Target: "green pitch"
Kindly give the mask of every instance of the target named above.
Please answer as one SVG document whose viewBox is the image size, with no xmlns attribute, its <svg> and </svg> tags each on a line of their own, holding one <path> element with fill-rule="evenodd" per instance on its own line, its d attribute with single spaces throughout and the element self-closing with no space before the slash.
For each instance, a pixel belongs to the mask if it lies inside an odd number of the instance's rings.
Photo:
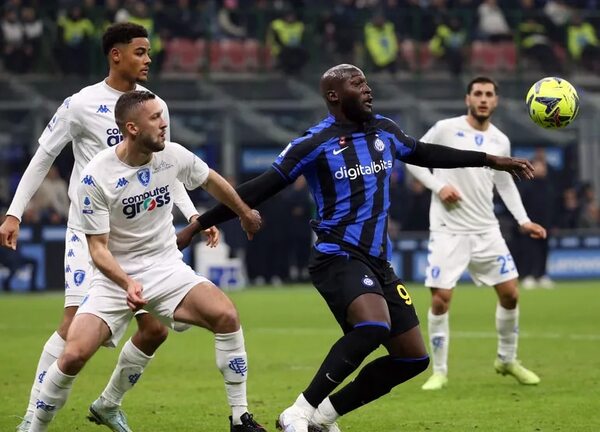
<svg viewBox="0 0 600 432">
<path fill-rule="evenodd" d="M 493 369 L 496 341 L 494 325 L 495 297 L 491 289 L 460 286 L 454 296 L 451 315 L 450 376 L 449 386 L 438 393 L 419 390 L 430 371 L 397 388 L 389 395 L 343 418 L 339 424 L 344 431 L 368 432 L 423 431 L 465 432 L 556 431 L 600 431 L 600 282 L 570 282 L 559 284 L 556 290 L 524 291 L 521 298 L 521 333 L 519 355 L 525 365 L 540 375 L 542 382 L 538 387 L 521 387 L 513 378 L 498 376 Z M 253 289 L 231 294 L 242 316 L 251 371 L 248 386 L 249 401 L 257 419 L 273 431 L 275 418 L 305 388 L 330 346 L 340 335 L 340 331 L 317 292 L 307 287 Z M 132 429 L 137 432 L 186 431 L 216 432 L 228 430 L 228 411 L 221 377 L 215 366 L 212 336 L 204 330 L 193 329 L 183 334 L 172 333 L 135 388 L 127 395 L 124 404 Z M 0 431 L 13 431 L 26 404 L 31 380 L 41 347 L 59 321 L 63 299 L 61 295 L 0 295 Z M 85 418 L 88 406 L 103 389 L 118 355 L 118 350 L 101 349 L 76 380 L 70 399 L 51 427 L 51 431 L 108 431 L 89 423 Z M 425 329 L 429 294 L 416 283 L 408 286 Z"/>
</svg>

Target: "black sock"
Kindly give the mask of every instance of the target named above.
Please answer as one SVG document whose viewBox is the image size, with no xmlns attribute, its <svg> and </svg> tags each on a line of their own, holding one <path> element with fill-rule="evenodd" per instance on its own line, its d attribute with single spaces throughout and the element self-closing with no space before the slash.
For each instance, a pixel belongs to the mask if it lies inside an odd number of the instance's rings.
<svg viewBox="0 0 600 432">
<path fill-rule="evenodd" d="M 408 380 L 417 375 L 426 369 L 429 363 L 429 357 L 414 359 L 404 359 L 392 357 L 388 355 L 377 359 L 365 365 L 355 379 L 336 393 L 330 396 L 330 401 L 338 414 L 343 415 L 360 407 L 390 392 L 391 389 L 403 382 Z"/>
<path fill-rule="evenodd" d="M 382 343 L 386 341 L 389 335 L 389 328 L 377 324 L 357 327 L 338 340 L 332 347 L 309 386 L 303 393 L 306 399 L 312 406 L 316 407 L 347 377 L 358 368 L 364 359 Z"/>
</svg>

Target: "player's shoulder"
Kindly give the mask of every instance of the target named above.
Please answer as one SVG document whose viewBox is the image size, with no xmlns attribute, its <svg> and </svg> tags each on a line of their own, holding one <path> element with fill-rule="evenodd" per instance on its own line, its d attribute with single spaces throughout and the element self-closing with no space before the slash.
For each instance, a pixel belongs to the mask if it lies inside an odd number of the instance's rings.
<svg viewBox="0 0 600 432">
<path fill-rule="evenodd" d="M 498 140 L 507 144 L 510 144 L 510 140 L 508 136 L 504 133 L 497 127 L 494 124 L 490 124 L 490 127 L 489 132 Z"/>
<path fill-rule="evenodd" d="M 97 83 L 84 87 L 77 92 L 72 95 L 68 98 L 70 107 L 76 108 L 85 105 L 91 104 L 96 99 L 99 94 L 105 93 L 105 85 L 102 81 Z"/>
<path fill-rule="evenodd" d="M 448 130 L 460 129 L 464 129 L 466 120 L 465 121 L 465 116 L 459 116 L 438 120 L 433 126 L 441 131 Z"/>
<path fill-rule="evenodd" d="M 291 141 L 290 143 L 292 146 L 300 144 L 317 146 L 336 135 L 334 126 L 335 124 L 334 116 L 330 115 L 328 116 L 304 131 L 304 133 Z"/>
<path fill-rule="evenodd" d="M 387 117 L 380 114 L 374 114 L 372 122 L 377 129 L 386 130 L 396 130 L 400 128 L 397 123 L 393 120 Z"/>
</svg>

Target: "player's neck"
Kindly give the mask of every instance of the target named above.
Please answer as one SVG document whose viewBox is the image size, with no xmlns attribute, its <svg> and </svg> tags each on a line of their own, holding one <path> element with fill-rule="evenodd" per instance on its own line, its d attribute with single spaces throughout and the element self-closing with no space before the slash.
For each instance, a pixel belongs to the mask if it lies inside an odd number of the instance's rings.
<svg viewBox="0 0 600 432">
<path fill-rule="evenodd" d="M 119 159 L 120 160 L 127 165 L 132 167 L 136 167 L 144 165 L 150 162 L 152 158 L 152 153 L 143 152 L 137 149 L 135 145 L 132 141 L 128 139 L 124 139 L 116 148 L 116 154 Z"/>
<path fill-rule="evenodd" d="M 470 115 L 467 115 L 466 119 L 469 125 L 473 128 L 480 131 L 486 131 L 489 127 L 491 123 L 490 119 L 489 118 L 482 121 L 480 121 L 474 117 Z"/>
<path fill-rule="evenodd" d="M 125 79 L 119 76 L 111 71 L 105 81 L 108 86 L 114 89 L 123 93 L 134 90 L 136 87 L 136 82 Z"/>
</svg>

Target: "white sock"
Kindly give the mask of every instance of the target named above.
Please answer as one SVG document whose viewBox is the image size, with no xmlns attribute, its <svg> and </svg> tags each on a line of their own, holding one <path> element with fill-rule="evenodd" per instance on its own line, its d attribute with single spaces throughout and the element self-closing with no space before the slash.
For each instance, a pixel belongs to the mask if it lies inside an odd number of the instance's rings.
<svg viewBox="0 0 600 432">
<path fill-rule="evenodd" d="M 315 413 L 316 409 L 316 408 L 311 405 L 305 398 L 303 394 L 304 393 L 301 393 L 296 400 L 292 406 L 294 408 L 299 410 L 303 412 L 306 417 L 306 418 L 311 419 Z"/>
<path fill-rule="evenodd" d="M 434 373 L 440 373 L 446 376 L 448 372 L 447 361 L 448 357 L 449 335 L 449 311 L 441 315 L 434 315 L 431 309 L 428 310 L 428 327 L 429 337 L 433 362 L 433 369 Z"/>
<path fill-rule="evenodd" d="M 50 337 L 45 344 L 39 359 L 34 380 L 32 385 L 28 407 L 25 416 L 26 419 L 30 419 L 33 417 L 41 385 L 49 367 L 56 361 L 63 351 L 66 343 L 58 333 L 54 332 Z"/>
<path fill-rule="evenodd" d="M 499 304 L 497 304 L 496 313 L 496 327 L 498 335 L 498 343 L 497 354 L 498 358 L 504 362 L 511 362 L 515 360 L 517 355 L 518 335 L 518 329 L 519 311 L 518 306 L 514 309 L 505 309 Z"/>
<path fill-rule="evenodd" d="M 229 404 L 232 410 L 232 422 L 234 425 L 241 424 L 240 416 L 248 411 L 248 406 L 246 394 L 246 385 L 248 370 L 247 356 L 245 349 L 243 332 L 241 328 L 237 331 L 232 333 L 222 334 L 215 334 L 216 363 L 224 378 L 226 392 Z"/>
<path fill-rule="evenodd" d="M 318 425 L 330 425 L 334 423 L 340 416 L 335 409 L 331 403 L 329 397 L 326 397 L 321 403 L 313 414 L 312 421 Z"/>
<path fill-rule="evenodd" d="M 107 405 L 120 406 L 125 393 L 133 387 L 138 381 L 147 365 L 154 356 L 148 356 L 135 346 L 130 338 L 124 345 L 119 356 L 118 362 L 108 383 L 101 396 Z"/>
<path fill-rule="evenodd" d="M 67 375 L 60 371 L 55 361 L 48 369 L 40 390 L 36 403 L 36 408 L 29 432 L 42 432 L 47 430 L 50 423 L 57 413 L 64 405 L 68 397 L 74 380 L 76 376 Z"/>
</svg>

